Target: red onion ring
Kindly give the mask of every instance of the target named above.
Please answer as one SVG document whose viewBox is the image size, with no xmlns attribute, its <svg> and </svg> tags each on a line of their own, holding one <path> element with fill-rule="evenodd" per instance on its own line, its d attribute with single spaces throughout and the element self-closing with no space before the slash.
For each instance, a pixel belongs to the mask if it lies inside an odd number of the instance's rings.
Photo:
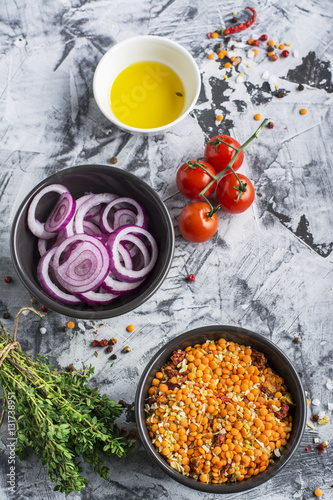
<svg viewBox="0 0 333 500">
<path fill-rule="evenodd" d="M 49 271 L 51 264 L 52 260 L 57 249 L 56 247 L 52 247 L 40 260 L 37 269 L 37 276 L 40 283 L 44 290 L 52 297 L 66 304 L 75 305 L 80 304 L 80 299 L 73 295 L 65 292 L 58 288 L 58 287 L 51 279 L 49 275 Z"/>
<path fill-rule="evenodd" d="M 135 213 L 130 209 L 122 208 L 123 209 L 118 209 L 114 214 L 113 230 L 117 229 L 121 226 L 130 224 L 134 226 L 137 218 Z"/>
<path fill-rule="evenodd" d="M 77 294 L 77 297 L 83 302 L 94 305 L 101 305 L 109 303 L 112 301 L 116 300 L 119 296 L 109 292 L 103 291 L 91 291 L 83 293 Z"/>
<path fill-rule="evenodd" d="M 157 260 L 158 251 L 156 242 L 152 235 L 146 230 L 140 227 L 132 225 L 128 225 L 119 228 L 111 234 L 107 245 L 109 249 L 110 257 L 110 271 L 119 279 L 130 283 L 140 281 L 141 279 L 146 277 L 153 268 Z M 118 248 L 120 243 L 127 240 L 130 233 L 137 233 L 146 237 L 151 245 L 151 255 L 149 263 L 140 270 L 133 270 L 126 269 L 124 265 L 120 261 L 119 252 Z"/>
<path fill-rule="evenodd" d="M 135 223 L 132 224 L 146 229 L 147 225 L 147 217 L 145 212 L 142 206 L 137 202 L 131 198 L 127 197 L 120 197 L 111 201 L 104 209 L 101 216 L 100 222 L 101 230 L 105 233 L 111 233 L 116 229 L 111 227 L 108 221 L 108 216 L 111 209 L 116 205 L 121 203 L 125 203 L 134 206 L 137 212 Z"/>
<path fill-rule="evenodd" d="M 74 226 L 75 224 L 75 231 L 78 235 L 84 233 L 83 222 L 84 219 L 89 210 L 98 205 L 102 203 L 108 203 L 112 201 L 118 197 L 114 194 L 106 193 L 99 194 L 93 195 L 82 204 L 77 211 L 75 215 Z"/>
<path fill-rule="evenodd" d="M 76 208 L 76 204 L 75 200 L 70 193 L 63 193 L 61 195 L 46 221 L 44 227 L 46 231 L 54 233 L 64 229 L 69 223 L 72 219 L 75 213 Z"/>
<path fill-rule="evenodd" d="M 39 202 L 43 196 L 51 192 L 55 192 L 60 194 L 69 193 L 68 189 L 64 186 L 60 184 L 52 184 L 42 189 L 33 199 L 29 207 L 27 220 L 28 226 L 30 230 L 33 234 L 39 238 L 50 239 L 54 237 L 54 233 L 49 232 L 44 229 L 45 224 L 41 222 L 36 219 L 36 209 Z"/>
<path fill-rule="evenodd" d="M 77 234 L 66 239 L 57 249 L 54 256 L 54 268 L 57 280 L 66 290 L 72 293 L 82 293 L 90 291 L 96 288 L 103 282 L 109 271 L 109 265 L 110 265 L 108 252 L 106 248 L 98 239 L 86 234 Z M 60 264 L 60 256 L 65 252 L 69 245 L 80 242 L 70 253 L 68 257 L 64 262 Z"/>
</svg>

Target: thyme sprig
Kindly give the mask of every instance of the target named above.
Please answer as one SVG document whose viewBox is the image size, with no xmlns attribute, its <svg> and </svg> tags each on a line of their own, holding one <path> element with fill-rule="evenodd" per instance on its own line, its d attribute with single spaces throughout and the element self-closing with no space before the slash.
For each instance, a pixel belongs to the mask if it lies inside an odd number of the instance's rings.
<svg viewBox="0 0 333 500">
<path fill-rule="evenodd" d="M 4 392 L 4 411 L 8 412 L 9 395 L 15 394 L 15 419 L 17 432 L 16 453 L 20 459 L 24 459 L 26 447 L 32 447 L 47 467 L 50 480 L 56 484 L 54 490 L 62 492 L 67 496 L 72 492 L 81 492 L 89 482 L 81 474 L 82 468 L 76 459 L 81 456 L 93 470 L 106 480 L 109 470 L 104 461 L 113 455 L 124 457 L 135 442 L 123 437 L 115 420 L 123 412 L 123 407 L 99 392 L 98 388 L 90 389 L 87 384 L 88 379 L 94 372 L 92 365 L 81 370 L 74 369 L 71 373 L 48 364 L 46 358 L 40 355 L 32 356 L 22 352 L 16 338 L 16 331 L 12 338 L 0 322 L 0 359 L 5 352 L 0 369 L 0 382 Z M 18 345 L 13 349 L 14 341 Z"/>
</svg>

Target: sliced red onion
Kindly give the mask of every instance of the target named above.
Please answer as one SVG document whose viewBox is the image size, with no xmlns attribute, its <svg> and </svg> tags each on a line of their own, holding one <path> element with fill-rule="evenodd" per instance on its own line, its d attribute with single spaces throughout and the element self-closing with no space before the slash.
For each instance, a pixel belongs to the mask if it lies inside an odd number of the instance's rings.
<svg viewBox="0 0 333 500">
<path fill-rule="evenodd" d="M 52 248 L 53 248 L 56 243 L 56 239 L 52 240 L 48 239 L 49 240 L 40 238 L 38 240 L 37 246 L 38 244 L 38 250 L 41 257 L 43 257 L 47 251 L 48 251 Z"/>
<path fill-rule="evenodd" d="M 65 292 L 60 289 L 51 279 L 49 275 L 49 272 L 52 260 L 56 251 L 56 247 L 50 249 L 40 260 L 37 269 L 37 276 L 40 283 L 44 290 L 52 297 L 66 304 L 75 305 L 81 303 L 80 299 L 73 295 Z"/>
<path fill-rule="evenodd" d="M 84 233 L 83 221 L 88 211 L 102 203 L 108 203 L 114 200 L 117 196 L 113 194 L 107 193 L 102 193 L 100 194 L 92 195 L 80 206 L 75 215 L 75 231 L 78 235 Z"/>
<path fill-rule="evenodd" d="M 126 269 L 133 269 L 133 264 L 131 256 L 129 251 L 124 244 L 120 243 L 118 248 L 119 254 L 120 252 L 121 259 Z"/>
<path fill-rule="evenodd" d="M 77 297 L 83 302 L 90 304 L 96 305 L 100 305 L 107 304 L 117 299 L 119 296 L 109 292 L 105 291 L 91 291 L 83 293 L 77 294 Z"/>
<path fill-rule="evenodd" d="M 53 184 L 48 186 L 47 186 L 37 193 L 33 199 L 29 207 L 27 220 L 28 226 L 31 232 L 36 236 L 40 238 L 46 239 L 50 239 L 54 237 L 54 233 L 46 231 L 44 227 L 46 225 L 36 219 L 36 209 L 39 202 L 43 196 L 49 193 L 54 192 L 58 193 L 61 195 L 69 192 L 67 188 L 60 184 Z"/>
<path fill-rule="evenodd" d="M 63 193 L 61 195 L 46 221 L 44 227 L 45 230 L 49 232 L 58 232 L 66 227 L 73 217 L 75 212 L 76 206 L 75 200 L 70 193 Z"/>
<path fill-rule="evenodd" d="M 128 245 L 129 242 L 132 246 L 128 247 L 128 250 L 132 259 L 140 251 L 143 257 L 143 265 L 144 267 L 148 265 L 150 260 L 150 255 L 148 251 L 147 247 L 143 241 L 138 237 L 132 234 L 128 234 L 126 237 L 126 240 L 123 241 Z"/>
<path fill-rule="evenodd" d="M 122 208 L 123 209 L 118 209 L 114 214 L 113 230 L 117 229 L 121 226 L 131 224 L 131 225 L 135 225 L 137 217 L 135 213 L 130 209 Z"/>
<path fill-rule="evenodd" d="M 111 209 L 117 205 L 121 203 L 125 203 L 134 206 L 137 212 L 136 217 L 135 223 L 132 224 L 146 229 L 147 225 L 147 218 L 146 213 L 142 206 L 132 198 L 124 197 L 119 197 L 109 203 L 104 209 L 101 216 L 100 223 L 101 228 L 104 233 L 109 233 L 113 232 L 115 228 L 111 227 L 108 221 L 108 216 Z"/>
<path fill-rule="evenodd" d="M 107 246 L 109 247 L 110 255 L 110 271 L 119 279 L 130 283 L 139 281 L 147 276 L 148 274 L 153 268 L 157 260 L 158 252 L 156 241 L 148 231 L 140 227 L 132 225 L 128 225 L 119 228 L 111 234 Z M 151 246 L 151 254 L 149 263 L 140 270 L 127 270 L 120 260 L 119 249 L 119 243 L 126 241 L 131 233 L 143 235 L 147 238 Z"/>
<path fill-rule="evenodd" d="M 92 236 L 83 234 L 77 234 L 66 239 L 57 249 L 54 256 L 54 266 L 56 277 L 60 284 L 68 291 L 72 293 L 82 293 L 92 290 L 97 287 L 103 282 L 109 271 L 110 260 L 106 247 L 96 238 Z M 75 244 L 73 250 L 70 250 L 68 258 L 60 264 L 60 257 L 71 244 Z"/>
<path fill-rule="evenodd" d="M 90 221 L 86 220 L 84 220 L 83 223 L 84 233 L 90 235 L 101 235 L 101 231 L 98 226 Z"/>
</svg>

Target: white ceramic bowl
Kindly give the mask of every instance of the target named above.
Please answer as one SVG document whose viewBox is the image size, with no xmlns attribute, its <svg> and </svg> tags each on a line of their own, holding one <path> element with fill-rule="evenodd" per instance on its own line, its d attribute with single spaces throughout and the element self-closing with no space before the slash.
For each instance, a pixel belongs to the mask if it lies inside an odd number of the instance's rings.
<svg viewBox="0 0 333 500">
<path fill-rule="evenodd" d="M 107 51 L 100 61 L 95 71 L 93 83 L 93 91 L 96 102 L 101 111 L 109 120 L 120 128 L 131 133 L 159 134 L 164 132 L 180 122 L 193 108 L 197 100 L 200 91 L 201 83 L 200 74 L 195 61 L 188 51 L 176 42 L 163 37 L 150 36 L 140 36 L 128 39 L 117 44 Z M 114 81 L 121 71 L 130 65 L 142 61 L 155 61 L 166 65 L 176 72 L 182 81 L 185 92 L 185 100 L 184 107 L 180 116 L 175 120 L 170 123 L 160 127 L 145 129 L 128 126 L 118 120 L 111 110 L 110 99 L 111 88 Z"/>
</svg>

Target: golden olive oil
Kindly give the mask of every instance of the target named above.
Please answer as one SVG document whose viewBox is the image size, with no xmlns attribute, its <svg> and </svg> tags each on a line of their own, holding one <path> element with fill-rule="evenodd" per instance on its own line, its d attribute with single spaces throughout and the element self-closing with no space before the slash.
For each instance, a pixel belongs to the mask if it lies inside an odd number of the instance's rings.
<svg viewBox="0 0 333 500">
<path fill-rule="evenodd" d="M 143 61 L 131 65 L 124 69 L 116 78 L 111 89 L 110 100 L 112 112 L 123 124 L 137 128 L 149 129 L 163 126 L 170 123 L 179 117 L 182 112 L 185 100 L 184 89 L 182 82 L 178 75 L 168 66 L 158 62 L 150 61 Z"/>
</svg>

